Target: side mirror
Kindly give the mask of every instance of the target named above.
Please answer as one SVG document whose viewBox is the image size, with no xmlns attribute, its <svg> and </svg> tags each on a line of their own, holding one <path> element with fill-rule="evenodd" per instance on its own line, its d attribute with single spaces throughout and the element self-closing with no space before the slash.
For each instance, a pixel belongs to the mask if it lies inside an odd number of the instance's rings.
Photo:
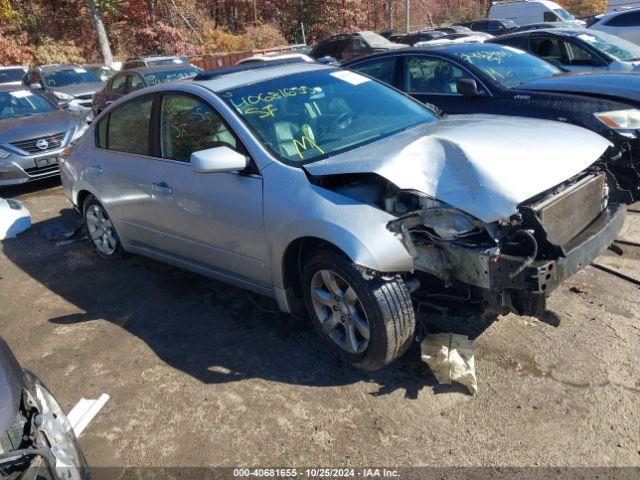
<svg viewBox="0 0 640 480">
<path fill-rule="evenodd" d="M 29 85 L 29 88 L 33 90 L 43 90 L 43 88 L 42 84 L 38 82 L 34 82 Z"/>
<path fill-rule="evenodd" d="M 191 153 L 191 164 L 194 171 L 200 173 L 215 173 L 234 172 L 241 171 L 247 168 L 248 164 L 247 157 L 226 146 L 221 146 L 195 152 Z"/>
<path fill-rule="evenodd" d="M 477 83 L 475 79 L 465 78 L 467 79 L 461 79 L 456 82 L 456 87 L 457 93 L 461 94 L 467 97 L 479 97 L 484 96 L 484 92 L 479 88 Z"/>
</svg>

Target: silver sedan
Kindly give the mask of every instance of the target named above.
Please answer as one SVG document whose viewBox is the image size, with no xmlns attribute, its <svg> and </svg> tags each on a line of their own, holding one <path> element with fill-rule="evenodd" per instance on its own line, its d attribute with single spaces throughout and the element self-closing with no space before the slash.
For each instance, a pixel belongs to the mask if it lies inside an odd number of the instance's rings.
<svg viewBox="0 0 640 480">
<path fill-rule="evenodd" d="M 161 85 L 128 95 L 104 110 L 63 163 L 62 176 L 68 198 L 82 211 L 90 237 L 100 255 L 113 259 L 126 252 L 145 255 L 276 298 L 285 313 L 306 309 L 329 348 L 351 365 L 371 371 L 385 366 L 406 351 L 416 332 L 415 305 L 441 297 L 462 299 L 489 312 L 543 315 L 546 296 L 558 283 L 588 263 L 612 242 L 624 221 L 625 207 L 609 203 L 606 177 L 599 162 L 606 160 L 609 142 L 588 130 L 559 123 L 509 117 L 475 116 L 438 121 L 422 104 L 361 74 L 316 64 L 297 63 L 239 68 L 199 75 L 193 82 Z"/>
</svg>

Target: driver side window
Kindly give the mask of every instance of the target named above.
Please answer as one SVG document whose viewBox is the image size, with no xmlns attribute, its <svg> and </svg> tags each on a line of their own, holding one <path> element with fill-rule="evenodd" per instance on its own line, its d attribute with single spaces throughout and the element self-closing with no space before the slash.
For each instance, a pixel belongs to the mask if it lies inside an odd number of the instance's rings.
<svg viewBox="0 0 640 480">
<path fill-rule="evenodd" d="M 472 78 L 458 67 L 445 60 L 441 59 L 418 56 L 412 57 L 405 57 L 404 66 L 404 91 L 412 93 L 451 94 L 457 94 L 457 81 L 464 78 Z"/>
<path fill-rule="evenodd" d="M 161 157 L 188 163 L 193 152 L 216 147 L 226 146 L 235 150 L 239 150 L 239 143 L 233 134 L 215 110 L 205 101 L 189 95 L 180 94 L 163 95 L 160 119 Z"/>
</svg>

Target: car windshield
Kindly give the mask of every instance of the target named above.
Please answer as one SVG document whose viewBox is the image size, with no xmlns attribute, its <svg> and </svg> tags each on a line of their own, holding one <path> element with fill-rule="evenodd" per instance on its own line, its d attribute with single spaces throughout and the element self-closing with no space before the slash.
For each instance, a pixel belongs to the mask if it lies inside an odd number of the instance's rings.
<svg viewBox="0 0 640 480">
<path fill-rule="evenodd" d="M 557 8 L 552 10 L 562 19 L 566 21 L 573 20 L 575 20 L 575 17 L 562 8 Z"/>
<path fill-rule="evenodd" d="M 591 31 L 587 33 L 581 33 L 576 37 L 590 44 L 595 48 L 603 52 L 614 59 L 621 61 L 636 61 L 640 60 L 640 46 L 623 39 L 603 32 Z"/>
<path fill-rule="evenodd" d="M 175 81 L 191 77 L 194 77 L 199 74 L 201 70 L 194 67 L 172 70 L 145 74 L 144 77 L 148 85 L 151 86 L 168 82 Z"/>
<path fill-rule="evenodd" d="M 257 136 L 277 157 L 289 164 L 304 164 L 347 151 L 414 126 L 435 120 L 435 116 L 419 103 L 396 91 L 357 73 L 338 69 L 324 69 L 320 71 L 305 72 L 277 78 L 229 90 L 221 93 L 222 98 L 235 110 Z"/>
<path fill-rule="evenodd" d="M 12 68 L 10 69 L 0 69 L 0 83 L 19 82 L 23 79 L 25 73 L 24 69 Z"/>
<path fill-rule="evenodd" d="M 366 41 L 369 46 L 374 48 L 377 47 L 384 47 L 390 45 L 392 42 L 378 34 L 371 32 L 360 32 L 360 36 Z"/>
<path fill-rule="evenodd" d="M 471 64 L 500 84 L 508 88 L 527 82 L 561 73 L 561 70 L 549 63 L 539 58 L 509 46 L 499 47 L 485 45 L 473 49 L 455 53 L 460 59 Z"/>
<path fill-rule="evenodd" d="M 100 82 L 101 80 L 96 74 L 83 68 L 75 67 L 76 68 L 61 69 L 43 73 L 47 86 L 52 87 L 60 87 L 77 84 L 96 82 Z"/>
<path fill-rule="evenodd" d="M 11 118 L 23 117 L 39 113 L 54 111 L 55 107 L 40 96 L 27 90 L 16 90 L 14 91 L 0 91 L 0 120 Z"/>
</svg>

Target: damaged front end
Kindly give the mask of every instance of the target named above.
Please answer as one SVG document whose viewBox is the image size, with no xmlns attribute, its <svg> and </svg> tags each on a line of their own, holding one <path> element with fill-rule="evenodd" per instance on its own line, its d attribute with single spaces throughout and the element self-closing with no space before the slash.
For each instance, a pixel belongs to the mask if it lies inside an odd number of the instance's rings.
<svg viewBox="0 0 640 480">
<path fill-rule="evenodd" d="M 517 213 L 506 219 L 486 224 L 458 210 L 415 191 L 399 191 L 388 203 L 390 214 L 405 211 L 387 225 L 388 229 L 398 235 L 414 259 L 415 272 L 437 278 L 445 288 L 452 288 L 470 300 L 475 300 L 486 311 L 502 314 L 513 313 L 542 317 L 546 312 L 546 297 L 558 284 L 587 265 L 613 242 L 623 225 L 626 209 L 623 204 L 609 202 L 609 189 L 606 175 L 594 169 L 520 204 Z"/>
</svg>

